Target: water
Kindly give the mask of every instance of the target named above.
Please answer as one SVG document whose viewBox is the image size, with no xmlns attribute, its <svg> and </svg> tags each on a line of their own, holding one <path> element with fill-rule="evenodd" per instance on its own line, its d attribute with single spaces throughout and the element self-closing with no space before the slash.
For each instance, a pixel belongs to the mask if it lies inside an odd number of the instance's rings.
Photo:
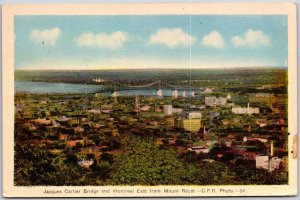
<svg viewBox="0 0 300 200">
<path fill-rule="evenodd" d="M 46 93 L 94 93 L 100 89 L 101 89 L 101 86 L 84 84 L 78 84 L 60 83 L 40 82 L 20 81 L 16 81 L 15 84 L 15 92 L 37 93 L 39 94 Z"/>
<path fill-rule="evenodd" d="M 22 92 L 36 94 L 57 93 L 66 93 L 64 94 L 73 93 L 95 93 L 100 92 L 98 91 L 102 89 L 102 86 L 97 85 L 85 84 L 77 84 L 63 83 L 41 82 L 19 81 L 15 81 L 15 92 Z M 156 90 L 154 89 L 150 89 L 148 90 L 135 90 L 119 91 L 119 95 L 122 96 L 130 96 L 134 95 L 149 96 L 156 95 Z M 172 90 L 168 89 L 162 89 L 162 92 L 163 96 L 172 96 Z M 190 91 L 186 91 L 186 96 L 190 96 L 191 95 Z M 178 91 L 178 96 L 182 96 L 182 91 Z M 108 95 L 111 93 L 103 93 Z"/>
</svg>

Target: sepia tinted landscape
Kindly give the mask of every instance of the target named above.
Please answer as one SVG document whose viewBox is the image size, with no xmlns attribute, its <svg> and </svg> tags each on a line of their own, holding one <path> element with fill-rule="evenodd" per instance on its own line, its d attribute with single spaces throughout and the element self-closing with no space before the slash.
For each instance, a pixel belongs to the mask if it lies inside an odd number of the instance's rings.
<svg viewBox="0 0 300 200">
<path fill-rule="evenodd" d="M 210 70 L 205 69 L 183 70 L 165 70 L 161 69 L 135 70 L 77 71 L 15 71 L 15 184 L 20 185 L 141 185 L 198 185 L 287 184 L 287 121 L 287 69 L 249 68 L 247 69 L 232 69 Z"/>
</svg>

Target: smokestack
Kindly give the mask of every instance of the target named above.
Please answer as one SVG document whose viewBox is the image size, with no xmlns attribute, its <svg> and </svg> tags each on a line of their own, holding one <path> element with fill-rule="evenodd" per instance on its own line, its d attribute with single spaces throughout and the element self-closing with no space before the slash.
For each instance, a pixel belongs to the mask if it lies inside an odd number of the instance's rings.
<svg viewBox="0 0 300 200">
<path fill-rule="evenodd" d="M 271 140 L 270 151 L 270 156 L 273 157 L 274 155 L 274 147 L 273 140 Z"/>
</svg>

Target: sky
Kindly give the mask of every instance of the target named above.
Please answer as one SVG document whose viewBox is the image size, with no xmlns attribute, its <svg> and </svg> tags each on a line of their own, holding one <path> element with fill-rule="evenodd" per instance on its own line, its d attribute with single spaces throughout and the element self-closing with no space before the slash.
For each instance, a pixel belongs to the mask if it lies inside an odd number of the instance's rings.
<svg viewBox="0 0 300 200">
<path fill-rule="evenodd" d="M 15 16 L 15 69 L 119 69 L 142 68 L 178 68 L 182 69 L 199 68 L 270 67 L 287 67 L 287 57 L 288 53 L 287 40 L 287 16 L 283 15 L 193 15 L 179 15 L 103 16 L 27 16 Z"/>
</svg>

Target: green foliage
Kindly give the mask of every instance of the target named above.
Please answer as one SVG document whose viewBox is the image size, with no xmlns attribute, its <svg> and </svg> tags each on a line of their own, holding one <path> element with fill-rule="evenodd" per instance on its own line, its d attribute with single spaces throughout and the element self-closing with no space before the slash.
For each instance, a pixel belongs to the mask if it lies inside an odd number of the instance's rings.
<svg viewBox="0 0 300 200">
<path fill-rule="evenodd" d="M 142 140 L 137 137 L 127 137 L 122 142 L 123 146 L 126 152 L 121 156 L 119 156 L 111 168 L 113 169 L 111 175 L 112 178 L 111 183 L 114 185 L 164 185 L 181 184 L 181 176 L 185 173 L 184 171 L 183 164 L 178 160 L 175 152 L 171 150 L 160 149 L 155 145 L 153 141 Z"/>
<path fill-rule="evenodd" d="M 269 172 L 268 170 L 264 169 L 250 168 L 246 166 L 240 166 L 235 169 L 236 173 L 239 176 L 236 176 L 236 180 L 242 184 L 263 185 L 274 185 L 287 184 L 287 177 L 283 174 L 278 173 L 277 171 Z"/>
</svg>

